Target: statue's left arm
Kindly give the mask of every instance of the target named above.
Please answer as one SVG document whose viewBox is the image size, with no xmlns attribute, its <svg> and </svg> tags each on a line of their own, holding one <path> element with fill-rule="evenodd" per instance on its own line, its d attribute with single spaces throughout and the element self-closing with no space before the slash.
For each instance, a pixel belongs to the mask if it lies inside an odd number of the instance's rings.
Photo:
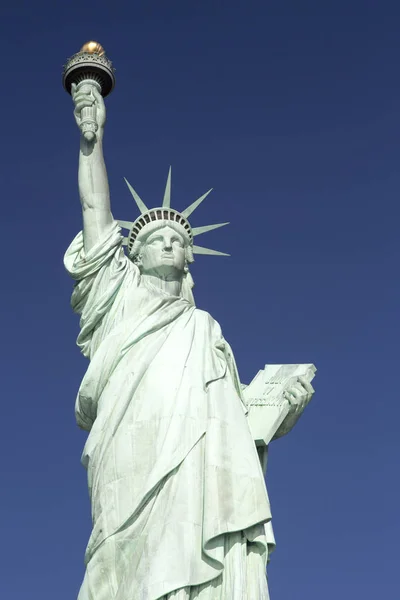
<svg viewBox="0 0 400 600">
<path fill-rule="evenodd" d="M 314 377 L 315 369 L 314 365 L 305 365 L 276 365 L 266 366 L 265 370 L 260 371 L 249 385 L 243 391 L 243 395 L 248 408 L 248 421 L 256 446 L 266 446 L 272 441 L 288 433 L 295 425 L 314 394 L 314 390 L 310 381 Z"/>
<path fill-rule="evenodd" d="M 271 440 L 277 439 L 290 432 L 298 421 L 304 410 L 310 401 L 314 393 L 314 389 L 309 381 L 308 381 L 303 377 L 299 377 L 297 384 L 293 386 L 288 390 L 284 392 L 284 396 L 290 405 L 289 412 Z"/>
</svg>

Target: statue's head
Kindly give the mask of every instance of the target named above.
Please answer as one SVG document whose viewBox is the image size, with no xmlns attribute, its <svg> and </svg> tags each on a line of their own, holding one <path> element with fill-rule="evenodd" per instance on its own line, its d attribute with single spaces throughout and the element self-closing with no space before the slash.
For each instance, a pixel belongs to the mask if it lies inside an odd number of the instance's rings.
<svg viewBox="0 0 400 600">
<path fill-rule="evenodd" d="M 136 263 L 142 272 L 149 272 L 158 269 L 160 274 L 165 273 L 172 273 L 178 276 L 188 272 L 188 266 L 193 260 L 193 254 L 227 255 L 224 253 L 194 245 L 193 237 L 228 224 L 224 223 L 193 228 L 187 219 L 191 214 L 208 195 L 211 189 L 180 213 L 170 207 L 171 177 L 170 169 L 167 181 L 162 206 L 157 208 L 149 209 L 129 183 L 125 180 L 133 196 L 141 214 L 134 222 L 118 221 L 121 227 L 129 229 L 129 234 L 124 243 L 127 245 L 129 258 Z"/>
<path fill-rule="evenodd" d="M 180 279 L 184 273 L 188 273 L 188 266 L 193 260 L 193 250 L 192 237 L 184 227 L 175 220 L 162 219 L 148 222 L 139 232 L 134 240 L 129 247 L 129 255 L 131 259 L 139 268 L 142 273 L 152 273 L 164 277 L 176 279 Z"/>
</svg>

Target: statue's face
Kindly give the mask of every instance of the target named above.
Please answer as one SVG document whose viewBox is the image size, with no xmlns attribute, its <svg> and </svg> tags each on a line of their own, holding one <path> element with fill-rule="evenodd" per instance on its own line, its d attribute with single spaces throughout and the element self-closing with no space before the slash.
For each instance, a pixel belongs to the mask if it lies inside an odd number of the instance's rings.
<svg viewBox="0 0 400 600">
<path fill-rule="evenodd" d="M 184 238 L 179 233 L 169 226 L 165 226 L 150 234 L 148 238 L 144 242 L 141 254 L 142 271 L 146 273 L 150 272 L 162 276 L 178 276 L 183 273 L 185 265 L 185 251 Z"/>
</svg>

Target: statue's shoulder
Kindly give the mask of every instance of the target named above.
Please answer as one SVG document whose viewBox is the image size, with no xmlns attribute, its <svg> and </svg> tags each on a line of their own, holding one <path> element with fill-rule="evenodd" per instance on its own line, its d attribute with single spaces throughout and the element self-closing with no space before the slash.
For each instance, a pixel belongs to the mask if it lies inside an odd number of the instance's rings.
<svg viewBox="0 0 400 600">
<path fill-rule="evenodd" d="M 213 332 L 219 336 L 221 335 L 221 327 L 217 320 L 208 312 L 204 310 L 200 309 L 196 307 L 194 312 L 197 322 L 201 323 L 210 328 Z"/>
<path fill-rule="evenodd" d="M 210 313 L 202 309 L 195 307 L 194 312 L 196 318 L 205 320 L 206 321 L 215 321 L 215 320 L 211 315 Z"/>
</svg>

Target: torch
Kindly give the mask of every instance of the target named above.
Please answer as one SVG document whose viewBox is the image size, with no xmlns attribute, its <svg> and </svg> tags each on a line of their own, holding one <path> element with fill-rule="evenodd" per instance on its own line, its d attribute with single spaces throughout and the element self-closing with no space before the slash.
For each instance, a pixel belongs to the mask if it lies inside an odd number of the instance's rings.
<svg viewBox="0 0 400 600">
<path fill-rule="evenodd" d="M 71 94 L 72 83 L 76 84 L 76 91 L 82 91 L 91 92 L 94 87 L 105 97 L 112 91 L 115 85 L 115 78 L 114 69 L 111 62 L 107 57 L 103 48 L 100 44 L 94 41 L 90 41 L 83 45 L 80 51 L 67 60 L 63 74 L 63 85 L 67 92 Z M 95 139 L 97 130 L 96 111 L 96 104 L 90 107 L 84 107 L 81 112 L 81 122 L 80 126 L 82 134 L 87 141 L 91 142 Z"/>
</svg>

